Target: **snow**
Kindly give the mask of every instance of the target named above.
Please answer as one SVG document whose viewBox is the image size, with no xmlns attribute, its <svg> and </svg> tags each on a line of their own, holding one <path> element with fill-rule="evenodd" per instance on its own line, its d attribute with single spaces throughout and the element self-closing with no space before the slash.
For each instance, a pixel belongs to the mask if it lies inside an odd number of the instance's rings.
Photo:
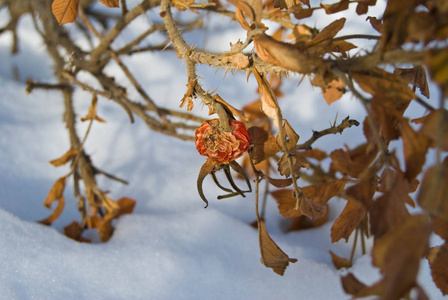
<svg viewBox="0 0 448 300">
<path fill-rule="evenodd" d="M 211 203 L 205 210 L 196 190 L 196 177 L 205 158 L 198 155 L 192 143 L 180 141 L 151 131 L 140 121 L 130 124 L 126 114 L 117 106 L 101 98 L 99 104 L 99 116 L 107 120 L 107 124 L 95 124 L 85 146 L 96 166 L 129 181 L 128 187 L 99 176 L 99 186 L 111 191 L 110 197 L 116 199 L 123 196 L 135 198 L 138 203 L 133 214 L 121 217 L 115 224 L 116 230 L 109 243 L 82 244 L 66 238 L 61 232 L 63 227 L 79 217 L 70 181 L 65 192 L 67 204 L 64 212 L 51 228 L 34 222 L 45 217 L 49 212 L 42 204 L 53 182 L 68 171 L 67 167 L 54 168 L 47 162 L 65 153 L 69 146 L 67 134 L 62 121 L 63 105 L 58 93 L 38 91 L 26 96 L 24 92 L 26 78 L 45 81 L 51 81 L 50 62 L 37 35 L 32 33 L 31 21 L 25 18 L 20 27 L 21 52 L 13 57 L 9 55 L 10 35 L 0 35 L 0 211 L 0 299 L 350 299 L 342 290 L 340 278 L 347 270 L 338 271 L 332 266 L 329 251 L 346 257 L 350 255 L 351 241 L 332 244 L 330 240 L 331 222 L 319 228 L 300 232 L 284 233 L 285 222 L 279 217 L 274 199 L 268 199 L 266 223 L 270 235 L 290 257 L 298 258 L 298 262 L 289 266 L 284 276 L 280 277 L 260 263 L 257 231 L 247 224 L 255 220 L 253 193 L 246 198 L 232 198 L 219 201 L 213 199 L 220 193 L 207 178 L 203 188 Z M 340 120 L 349 114 L 361 120 L 363 115 L 355 101 L 347 96 L 330 107 L 305 83 L 298 87 L 296 78 L 284 85 L 287 96 L 281 100 L 285 108 L 285 114 L 304 140 L 308 138 L 312 129 L 319 130 L 338 115 Z M 138 74 L 142 84 L 156 101 L 171 108 L 176 108 L 185 90 L 184 66 L 172 55 L 147 54 L 149 57 L 135 56 L 125 62 Z M 255 82 L 251 79 L 246 86 L 240 75 L 233 79 L 230 75 L 223 81 L 223 73 L 198 68 L 206 76 L 202 80 L 212 90 L 219 85 L 219 92 L 225 99 L 239 107 L 256 99 Z M 357 251 L 352 272 L 368 285 L 381 278 L 378 270 L 373 267 L 369 256 L 363 256 Z M 328 149 L 356 144 L 359 134 L 348 131 L 343 136 L 319 141 L 318 146 Z M 432 281 L 428 264 L 422 260 L 419 282 L 432 299 L 443 299 Z M 75 104 L 79 115 L 85 114 L 90 103 L 89 94 L 77 91 Z M 344 205 L 343 201 L 335 199 L 331 201 L 330 220 L 334 220 Z M 19 71 L 19 81 L 13 80 L 13 69 L 16 65 Z M 228 29 L 224 36 L 238 36 L 239 32 Z M 204 115 L 198 103 L 193 112 Z M 78 132 L 85 132 L 85 124 L 78 124 Z M 147 70 L 162 70 L 155 74 L 147 74 Z M 118 71 L 111 65 L 109 72 Z"/>
</svg>

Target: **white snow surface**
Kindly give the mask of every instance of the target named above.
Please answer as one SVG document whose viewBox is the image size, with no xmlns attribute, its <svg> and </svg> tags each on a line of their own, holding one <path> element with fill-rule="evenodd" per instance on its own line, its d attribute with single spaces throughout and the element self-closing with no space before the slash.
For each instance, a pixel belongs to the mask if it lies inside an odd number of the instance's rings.
<svg viewBox="0 0 448 300">
<path fill-rule="evenodd" d="M 279 216 L 274 199 L 268 199 L 266 222 L 270 235 L 290 257 L 298 258 L 298 262 L 289 266 L 282 278 L 260 263 L 257 231 L 248 224 L 256 219 L 253 194 L 245 198 L 233 198 L 217 201 L 213 198 L 220 193 L 210 180 L 204 181 L 204 190 L 211 202 L 206 210 L 196 191 L 196 177 L 205 159 L 198 154 L 192 142 L 185 142 L 150 131 L 140 120 L 131 125 L 121 108 L 104 99 L 100 99 L 99 115 L 107 120 L 107 124 L 94 124 L 85 148 L 96 166 L 129 181 L 127 186 L 99 177 L 99 186 L 111 191 L 110 197 L 116 199 L 125 196 L 138 200 L 135 212 L 117 219 L 115 232 L 110 242 L 88 244 L 75 242 L 61 234 L 62 228 L 79 217 L 70 180 L 65 191 L 66 209 L 52 228 L 35 223 L 50 213 L 42 204 L 53 182 L 68 171 L 67 167 L 54 168 L 47 162 L 62 155 L 69 147 L 67 134 L 62 121 L 63 105 L 58 92 L 36 91 L 26 97 L 24 93 L 26 78 L 47 82 L 52 80 L 50 61 L 29 19 L 24 19 L 20 25 L 21 52 L 13 57 L 9 53 L 11 37 L 6 34 L 0 36 L 0 299 L 298 299 L 351 299 L 342 290 L 340 279 L 348 270 L 337 271 L 332 265 L 329 250 L 348 258 L 352 241 L 332 244 L 330 238 L 331 222 L 319 228 L 298 232 L 284 233 L 285 221 Z M 304 140 L 315 130 L 324 129 L 339 113 L 339 120 L 347 115 L 362 121 L 363 114 L 355 100 L 347 96 L 328 107 L 318 92 L 304 83 L 297 87 L 297 78 L 285 84 L 286 98 L 281 99 L 285 114 Z M 157 103 L 176 109 L 186 87 L 184 65 L 173 56 L 148 53 L 125 61 L 139 75 L 139 79 Z M 238 108 L 256 99 L 254 80 L 247 82 L 239 75 L 222 80 L 222 73 L 200 68 L 204 76 L 203 83 L 212 90 L 219 86 L 218 93 Z M 367 285 L 381 278 L 378 270 L 372 267 L 370 257 L 361 255 L 358 250 L 352 272 Z M 359 130 L 349 130 L 342 135 L 317 142 L 318 147 L 332 149 L 357 144 L 360 138 Z M 432 281 L 428 264 L 422 259 L 419 281 L 431 299 L 443 299 Z M 79 116 L 85 115 L 90 104 L 90 95 L 77 91 L 75 104 Z M 345 202 L 334 198 L 331 202 L 330 221 L 337 217 Z M 242 32 L 230 29 L 223 33 L 225 37 L 237 36 Z M 19 81 L 13 80 L 12 67 L 18 67 Z M 84 134 L 86 124 L 78 124 L 79 134 Z M 193 112 L 204 115 L 198 102 Z M 107 70 L 112 73 L 119 69 L 112 66 Z"/>
</svg>

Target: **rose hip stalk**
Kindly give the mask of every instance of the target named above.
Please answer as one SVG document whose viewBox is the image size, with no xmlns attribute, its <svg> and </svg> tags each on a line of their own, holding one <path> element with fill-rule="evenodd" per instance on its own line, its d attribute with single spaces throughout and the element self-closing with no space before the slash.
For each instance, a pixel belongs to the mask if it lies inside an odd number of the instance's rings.
<svg viewBox="0 0 448 300">
<path fill-rule="evenodd" d="M 243 169 L 235 160 L 243 155 L 245 151 L 249 150 L 250 146 L 250 136 L 246 129 L 244 123 L 233 119 L 229 120 L 231 131 L 221 131 L 219 128 L 219 119 L 211 119 L 204 122 L 195 132 L 195 144 L 198 151 L 201 155 L 209 157 L 206 162 L 202 167 L 198 179 L 198 191 L 202 199 L 208 204 L 202 190 L 202 183 L 205 177 L 210 174 L 218 187 L 230 194 L 219 196 L 218 199 L 240 195 L 245 197 L 244 192 L 239 189 L 234 182 L 231 175 L 229 166 L 236 172 L 240 174 L 246 181 L 249 188 L 249 193 L 251 190 L 250 183 Z M 234 190 L 223 187 L 216 179 L 215 172 L 223 169 L 230 184 Z"/>
</svg>

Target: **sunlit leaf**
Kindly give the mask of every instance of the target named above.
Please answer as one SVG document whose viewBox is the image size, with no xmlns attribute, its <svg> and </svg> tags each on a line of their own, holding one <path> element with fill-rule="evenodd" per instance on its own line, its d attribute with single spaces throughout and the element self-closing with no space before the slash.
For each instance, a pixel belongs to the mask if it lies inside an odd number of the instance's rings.
<svg viewBox="0 0 448 300">
<path fill-rule="evenodd" d="M 119 7 L 119 0 L 98 0 L 106 6 L 109 7 Z"/>
<path fill-rule="evenodd" d="M 73 22 L 76 18 L 78 10 L 79 0 L 54 0 L 52 4 L 52 12 L 59 24 L 64 24 Z"/>
</svg>

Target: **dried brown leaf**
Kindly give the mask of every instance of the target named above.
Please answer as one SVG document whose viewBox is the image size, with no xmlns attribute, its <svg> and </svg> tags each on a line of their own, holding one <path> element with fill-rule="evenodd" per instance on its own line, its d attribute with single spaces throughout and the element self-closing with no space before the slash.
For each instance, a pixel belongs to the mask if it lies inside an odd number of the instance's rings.
<svg viewBox="0 0 448 300">
<path fill-rule="evenodd" d="M 338 2 L 331 4 L 322 4 L 321 2 L 320 6 L 323 7 L 327 15 L 328 14 L 333 14 L 342 11 L 347 10 L 349 6 L 349 0 L 342 0 Z"/>
<path fill-rule="evenodd" d="M 251 144 L 254 146 L 251 150 L 253 160 L 254 158 L 254 163 L 257 164 L 266 159 L 275 155 L 280 149 L 277 144 L 275 137 L 263 128 L 256 126 L 252 127 L 247 130 L 251 137 Z"/>
<path fill-rule="evenodd" d="M 226 111 L 227 111 L 232 115 L 240 119 L 241 121 L 246 122 L 248 121 L 248 119 L 245 115 L 244 112 L 238 109 L 237 109 L 228 103 L 218 95 L 215 95 L 213 98 L 224 107 Z"/>
<path fill-rule="evenodd" d="M 64 234 L 68 237 L 74 240 L 81 242 L 89 243 L 91 242 L 90 240 L 83 237 L 82 234 L 83 230 L 82 228 L 77 221 L 74 221 L 68 225 L 64 227 Z"/>
<path fill-rule="evenodd" d="M 292 154 L 288 154 L 284 153 L 281 157 L 278 162 L 278 170 L 280 174 L 281 175 L 287 177 L 291 176 L 291 172 L 289 160 L 290 158 L 292 161 L 292 166 L 293 170 L 292 170 L 296 176 L 300 176 L 300 169 L 303 168 L 309 168 L 309 164 L 304 157 L 303 157 L 298 153 Z"/>
<path fill-rule="evenodd" d="M 271 194 L 277 202 L 278 204 L 278 208 L 281 215 L 287 218 L 293 218 L 298 217 L 302 215 L 301 209 L 297 209 L 297 198 L 294 197 L 292 189 L 280 189 L 282 190 L 278 190 L 271 192 Z"/>
<path fill-rule="evenodd" d="M 235 5 L 237 14 L 237 20 L 244 29 L 250 29 L 250 25 L 249 24 L 245 19 L 242 13 L 240 12 L 244 12 L 248 17 L 251 23 L 252 23 L 257 19 L 261 17 L 256 15 L 253 8 L 245 1 L 241 0 L 227 0 L 234 5 Z"/>
<path fill-rule="evenodd" d="M 400 98 L 399 104 L 404 101 L 409 102 L 416 97 L 415 94 L 404 79 L 397 75 L 378 69 L 369 71 L 369 73 L 361 73 L 357 72 L 352 74 L 353 78 L 360 86 L 364 91 L 372 95 L 380 94 L 386 97 L 396 98 Z"/>
<path fill-rule="evenodd" d="M 401 125 L 401 134 L 403 141 L 403 147 L 406 166 L 406 177 L 410 180 L 415 178 L 420 173 L 425 162 L 426 156 L 430 142 L 428 138 L 424 135 L 420 133 L 414 131 L 409 124 L 408 119 L 403 118 Z"/>
<path fill-rule="evenodd" d="M 297 262 L 297 259 L 291 258 L 285 253 L 281 249 L 272 239 L 269 235 L 266 229 L 264 222 L 260 220 L 258 224 L 259 237 L 259 241 L 261 256 L 261 261 L 266 267 L 273 268 L 274 272 L 282 276 L 284 273 L 289 263 L 293 263 Z"/>
<path fill-rule="evenodd" d="M 119 0 L 98 0 L 106 6 L 111 8 L 114 7 L 119 7 Z"/>
<path fill-rule="evenodd" d="M 52 12 L 59 24 L 63 24 L 70 23 L 74 21 L 75 21 L 77 15 L 79 3 L 79 0 L 54 0 L 52 4 Z"/>
<path fill-rule="evenodd" d="M 296 2 L 296 0 L 273 0 L 274 4 L 274 8 L 287 9 L 289 9 L 297 5 Z"/>
<path fill-rule="evenodd" d="M 432 79 L 440 85 L 444 90 L 444 95 L 447 96 L 448 94 L 448 50 L 444 47 L 443 50 L 439 50 L 427 51 L 425 59 L 426 65 L 428 66 Z"/>
<path fill-rule="evenodd" d="M 416 67 L 412 68 L 406 68 L 408 69 L 400 68 L 395 68 L 394 73 L 402 78 L 407 82 L 412 85 L 418 87 L 422 95 L 429 99 L 430 95 L 430 91 L 429 91 L 427 78 L 425 69 L 421 67 Z"/>
<path fill-rule="evenodd" d="M 368 7 L 376 5 L 376 0 L 363 0 L 359 2 L 356 8 L 356 12 L 358 15 L 362 15 L 367 13 L 368 11 Z"/>
<path fill-rule="evenodd" d="M 338 241 L 343 238 L 347 241 L 352 233 L 366 216 L 367 214 L 367 209 L 361 202 L 354 200 L 349 200 L 344 209 L 337 219 L 335 221 L 331 229 L 331 238 L 333 243 Z"/>
<path fill-rule="evenodd" d="M 253 38 L 256 51 L 259 58 L 265 62 L 280 66 L 286 69 L 297 72 L 307 74 L 315 70 L 317 66 L 323 63 L 320 58 L 310 58 L 300 49 L 294 45 L 278 41 L 271 37 L 263 33 L 257 35 Z"/>
<path fill-rule="evenodd" d="M 266 176 L 266 178 L 270 184 L 278 188 L 283 188 L 291 185 L 292 183 L 292 178 L 289 178 L 275 179 L 268 176 Z"/>
<path fill-rule="evenodd" d="M 66 178 L 66 176 L 58 178 L 58 179 L 54 184 L 50 190 L 44 202 L 44 206 L 48 207 L 46 208 L 51 208 L 51 204 L 56 201 L 63 196 L 63 192 L 65 188 Z"/>
<path fill-rule="evenodd" d="M 446 241 L 448 241 L 448 221 L 438 218 L 434 217 L 432 219 L 433 229 L 434 233 L 438 235 L 443 239 Z"/>
<path fill-rule="evenodd" d="M 343 179 L 339 179 L 324 183 L 310 185 L 302 188 L 302 191 L 306 197 L 315 202 L 319 202 L 324 203 L 328 202 L 330 199 L 338 195 L 344 188 L 347 181 L 344 177 Z"/>
<path fill-rule="evenodd" d="M 91 106 L 90 106 L 87 114 L 85 117 L 81 118 L 81 121 L 86 121 L 95 120 L 102 123 L 105 123 L 106 121 L 98 116 L 97 114 L 97 110 L 98 98 L 95 96 L 93 96 L 92 99 Z"/>
<path fill-rule="evenodd" d="M 112 225 L 112 220 L 117 216 L 113 213 L 108 213 L 104 218 L 102 223 L 98 228 L 98 234 L 100 237 L 102 242 L 107 242 L 111 237 L 113 233 L 114 229 L 114 227 Z"/>
<path fill-rule="evenodd" d="M 322 218 L 326 216 L 327 214 L 328 209 L 328 205 L 325 203 L 312 201 L 306 197 L 303 197 L 302 200 L 300 207 L 300 210 L 303 215 L 307 216 L 313 220 Z"/>
<path fill-rule="evenodd" d="M 357 228 L 362 221 L 367 215 L 367 211 L 371 204 L 377 188 L 376 178 L 372 178 L 366 175 L 359 183 L 350 187 L 346 190 L 346 195 L 348 202 L 338 218 L 335 221 L 331 229 L 331 234 L 332 242 L 336 242 L 343 238 L 348 240 L 353 231 Z"/>
<path fill-rule="evenodd" d="M 448 244 L 446 243 L 441 246 L 431 248 L 427 257 L 431 268 L 431 272 L 433 280 L 436 285 L 444 295 L 448 295 Z"/>
<path fill-rule="evenodd" d="M 383 275 L 381 282 L 383 284 L 382 299 L 399 299 L 405 295 L 416 283 L 416 279 L 421 259 L 427 251 L 431 230 L 431 226 L 426 215 L 415 215 L 407 218 L 400 224 L 390 230 L 381 237 L 375 241 L 372 253 L 373 260 L 373 264 L 379 268 Z"/>
<path fill-rule="evenodd" d="M 328 83 L 326 87 L 322 89 L 323 96 L 327 103 L 329 105 L 336 101 L 340 99 L 346 91 L 345 87 L 346 87 L 345 83 L 339 78 L 336 80 L 334 80 L 329 83 Z"/>
<path fill-rule="evenodd" d="M 293 8 L 293 13 L 295 18 L 300 20 L 301 19 L 307 18 L 311 16 L 312 16 L 313 12 L 314 12 L 315 8 L 302 9 L 304 8 L 300 6 L 297 6 Z"/>
<path fill-rule="evenodd" d="M 410 214 L 405 204 L 407 203 L 408 195 L 412 188 L 408 180 L 405 178 L 403 173 L 388 168 L 383 171 L 380 180 L 380 190 L 385 192 L 382 196 L 378 197 L 371 206 L 369 212 L 371 233 L 377 238 L 381 237 L 392 229 L 400 224 L 408 218 Z"/>
<path fill-rule="evenodd" d="M 269 85 L 264 76 L 262 75 L 254 68 L 254 74 L 258 84 L 259 92 L 261 99 L 261 109 L 266 115 L 272 119 L 275 126 L 279 128 L 279 110 L 274 97 L 276 96 L 271 93 L 271 90 L 268 85 Z"/>
<path fill-rule="evenodd" d="M 448 220 L 448 158 L 446 158 L 442 164 L 433 166 L 427 170 L 421 183 L 420 191 L 418 197 L 418 203 L 430 216 L 438 218 L 447 222 Z"/>
<path fill-rule="evenodd" d="M 63 210 L 65 205 L 65 199 L 63 195 L 63 192 L 65 188 L 66 178 L 65 176 L 59 178 L 54 184 L 50 190 L 44 202 L 44 207 L 51 208 L 52 203 L 57 201 L 58 203 L 56 207 L 50 215 L 46 218 L 38 222 L 45 225 L 50 225 L 59 217 Z"/>
<path fill-rule="evenodd" d="M 330 254 L 332 259 L 333 265 L 334 265 L 336 269 L 348 268 L 352 267 L 352 266 L 351 262 L 347 259 L 341 257 L 335 254 L 331 251 L 330 250 Z"/>
<path fill-rule="evenodd" d="M 299 136 L 292 127 L 288 121 L 284 119 L 282 127 L 285 134 L 286 149 L 282 149 L 285 150 L 283 151 L 290 150 L 295 147 L 300 137 Z M 282 135 L 281 137 L 280 131 L 277 135 L 276 139 L 277 145 L 281 148 L 283 148 Z"/>
<path fill-rule="evenodd" d="M 431 141 L 431 146 L 436 148 L 439 143 L 441 147 L 444 151 L 448 151 L 448 110 L 439 110 L 431 111 L 431 113 L 425 117 L 423 121 L 423 125 L 419 132 L 423 134 L 428 137 Z"/>
<path fill-rule="evenodd" d="M 336 171 L 340 172 L 344 175 L 348 175 L 352 177 L 357 178 L 362 175 L 363 171 L 368 168 L 375 158 L 378 152 L 377 147 L 371 147 L 371 144 L 366 143 L 359 146 L 354 149 L 348 149 L 345 151 L 341 149 L 337 149 L 333 151 L 330 155 L 332 162 L 331 168 Z"/>
<path fill-rule="evenodd" d="M 125 197 L 121 197 L 121 198 L 117 200 L 117 205 L 118 203 L 119 209 L 117 214 L 117 218 L 118 217 L 125 214 L 131 214 L 133 211 L 136 204 L 136 200 L 131 198 Z"/>
<path fill-rule="evenodd" d="M 367 286 L 356 278 L 352 273 L 348 273 L 347 275 L 341 277 L 342 286 L 344 290 L 347 294 L 354 295 L 355 295 L 359 294 L 362 290 L 366 288 Z"/>
<path fill-rule="evenodd" d="M 48 217 L 44 219 L 39 221 L 39 223 L 46 225 L 50 225 L 55 221 L 56 221 L 62 212 L 65 206 L 65 199 L 63 195 L 58 198 L 58 202 L 56 207 L 53 211 Z"/>
<path fill-rule="evenodd" d="M 56 167 L 58 167 L 64 165 L 70 161 L 74 156 L 78 155 L 79 151 L 77 149 L 71 148 L 64 154 L 64 155 L 57 159 L 50 161 L 50 165 L 51 164 Z"/>
<path fill-rule="evenodd" d="M 336 20 L 331 23 L 321 30 L 312 40 L 307 43 L 309 48 L 310 47 L 323 42 L 324 41 L 330 40 L 334 38 L 338 32 L 342 29 L 345 23 L 346 19 L 347 18 L 342 18 L 337 20 Z"/>
<path fill-rule="evenodd" d="M 366 18 L 368 19 L 371 25 L 377 32 L 381 33 L 382 31 L 383 25 L 382 21 L 379 20 L 375 17 L 370 16 Z"/>
<path fill-rule="evenodd" d="M 244 106 L 242 110 L 249 120 L 250 121 L 252 121 L 258 119 L 267 119 L 267 115 L 261 110 L 261 101 L 262 100 L 258 99 Z"/>
</svg>

